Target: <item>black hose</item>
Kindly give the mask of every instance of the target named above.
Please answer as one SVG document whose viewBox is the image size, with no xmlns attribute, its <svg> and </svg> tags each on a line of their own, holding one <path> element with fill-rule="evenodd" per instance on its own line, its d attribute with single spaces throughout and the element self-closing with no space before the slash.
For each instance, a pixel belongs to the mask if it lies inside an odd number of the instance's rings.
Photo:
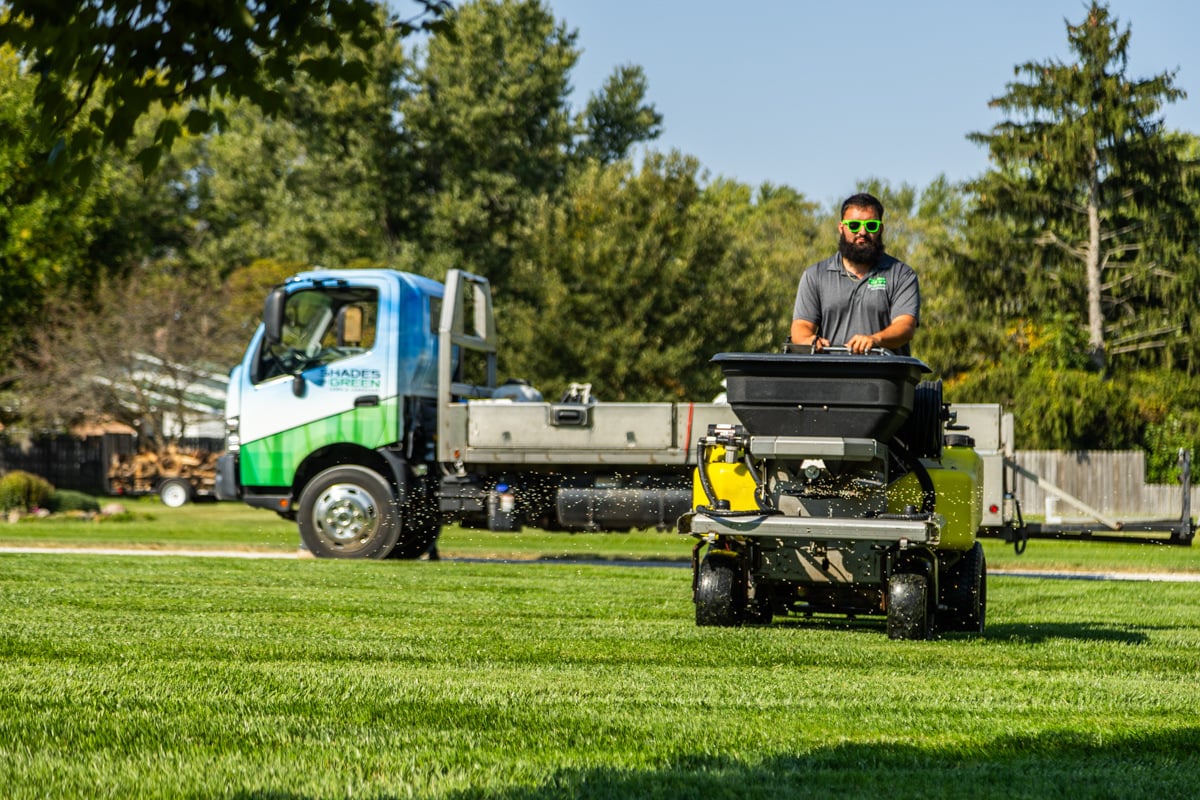
<svg viewBox="0 0 1200 800">
<path fill-rule="evenodd" d="M 904 444 L 898 439 L 894 439 L 891 446 L 905 466 L 915 474 L 923 492 L 921 511 L 926 514 L 934 513 L 936 505 L 936 489 L 928 471 L 920 461 L 912 455 Z"/>
<path fill-rule="evenodd" d="M 760 480 L 754 465 L 751 455 L 747 451 L 743 462 L 756 484 L 756 489 L 754 495 L 756 504 L 761 512 L 774 515 L 780 513 L 770 502 L 767 496 L 766 491 L 767 487 L 765 478 Z"/>
<path fill-rule="evenodd" d="M 702 443 L 698 448 L 698 469 L 701 486 L 708 501 L 709 506 L 697 506 L 696 511 L 714 517 L 731 517 L 762 516 L 766 513 L 779 513 L 775 511 L 765 511 L 761 509 L 752 511 L 742 510 L 738 511 L 716 507 L 721 501 L 717 498 L 708 474 L 708 453 L 709 445 Z"/>
</svg>

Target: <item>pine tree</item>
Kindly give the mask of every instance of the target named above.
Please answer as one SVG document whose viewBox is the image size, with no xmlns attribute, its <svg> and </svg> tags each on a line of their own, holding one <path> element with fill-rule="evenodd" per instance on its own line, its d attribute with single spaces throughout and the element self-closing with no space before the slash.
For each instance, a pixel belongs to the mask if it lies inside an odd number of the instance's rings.
<svg viewBox="0 0 1200 800">
<path fill-rule="evenodd" d="M 963 266 L 963 278 L 982 303 L 1013 318 L 1049 313 L 1080 319 L 1086 327 L 1088 356 L 1093 368 L 1104 369 L 1110 355 L 1167 347 L 1170 339 L 1184 333 L 1180 309 L 1168 300 L 1194 267 L 1195 247 L 1178 249 L 1180 238 L 1193 236 L 1195 212 L 1188 208 L 1183 140 L 1164 131 L 1162 106 L 1186 96 L 1175 84 L 1175 70 L 1136 80 L 1127 74 L 1131 27 L 1122 27 L 1106 6 L 1093 1 L 1082 23 L 1066 25 L 1069 45 L 1076 61 L 1027 62 L 1018 66 L 1005 94 L 990 101 L 1008 117 L 988 132 L 970 134 L 970 139 L 987 147 L 993 168 L 969 186 L 978 199 L 971 226 L 973 254 Z"/>
</svg>

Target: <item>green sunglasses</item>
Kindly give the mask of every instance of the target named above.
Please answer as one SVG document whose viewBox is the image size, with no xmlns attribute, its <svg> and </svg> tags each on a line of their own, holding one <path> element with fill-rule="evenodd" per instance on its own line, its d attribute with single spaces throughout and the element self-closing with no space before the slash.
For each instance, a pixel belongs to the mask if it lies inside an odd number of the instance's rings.
<svg viewBox="0 0 1200 800">
<path fill-rule="evenodd" d="M 873 234 L 878 232 L 882 223 L 880 219 L 873 219 L 869 220 L 842 220 L 842 224 L 852 233 L 857 234 L 860 230 L 865 228 L 866 232 Z"/>
</svg>

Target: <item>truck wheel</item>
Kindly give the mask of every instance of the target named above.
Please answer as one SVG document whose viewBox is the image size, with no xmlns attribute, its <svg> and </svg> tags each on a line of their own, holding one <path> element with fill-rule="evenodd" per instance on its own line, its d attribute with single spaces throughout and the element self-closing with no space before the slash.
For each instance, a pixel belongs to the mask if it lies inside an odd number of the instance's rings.
<svg viewBox="0 0 1200 800">
<path fill-rule="evenodd" d="M 695 595 L 696 625 L 701 626 L 733 626 L 740 623 L 745 604 L 744 595 L 738 560 L 734 557 L 708 554 L 699 565 Z"/>
<path fill-rule="evenodd" d="M 178 508 L 184 506 L 192 499 L 192 487 L 186 480 L 177 478 L 165 480 L 159 487 L 158 492 L 161 502 L 169 508 Z"/>
<path fill-rule="evenodd" d="M 928 598 L 928 583 L 925 576 L 913 573 L 897 573 L 892 575 L 888 582 L 887 593 L 887 628 L 889 639 L 930 639 L 931 629 Z"/>
<path fill-rule="evenodd" d="M 986 614 L 986 562 L 982 545 L 977 541 L 949 571 L 941 582 L 943 588 L 942 604 L 948 608 L 947 619 L 942 626 L 945 630 L 977 633 L 983 633 Z"/>
<path fill-rule="evenodd" d="M 401 532 L 392 487 L 380 474 L 364 467 L 348 465 L 330 468 L 320 473 L 306 486 L 301 494 L 297 518 L 302 539 L 310 551 L 318 557 L 337 558 L 385 558 L 395 546 Z"/>
</svg>

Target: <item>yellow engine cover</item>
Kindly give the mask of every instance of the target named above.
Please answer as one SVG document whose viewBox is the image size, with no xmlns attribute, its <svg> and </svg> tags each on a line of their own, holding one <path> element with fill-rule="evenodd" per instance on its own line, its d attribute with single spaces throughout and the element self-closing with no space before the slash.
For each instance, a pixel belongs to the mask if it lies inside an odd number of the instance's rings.
<svg viewBox="0 0 1200 800">
<path fill-rule="evenodd" d="M 941 462 L 922 460 L 929 472 L 934 485 L 936 496 L 935 510 L 947 520 L 941 535 L 940 548 L 952 550 L 966 550 L 972 547 L 982 519 L 982 461 L 972 447 L 943 447 Z M 888 512 L 902 513 L 906 505 L 921 506 L 922 492 L 915 474 L 910 473 L 888 487 Z"/>
</svg>

